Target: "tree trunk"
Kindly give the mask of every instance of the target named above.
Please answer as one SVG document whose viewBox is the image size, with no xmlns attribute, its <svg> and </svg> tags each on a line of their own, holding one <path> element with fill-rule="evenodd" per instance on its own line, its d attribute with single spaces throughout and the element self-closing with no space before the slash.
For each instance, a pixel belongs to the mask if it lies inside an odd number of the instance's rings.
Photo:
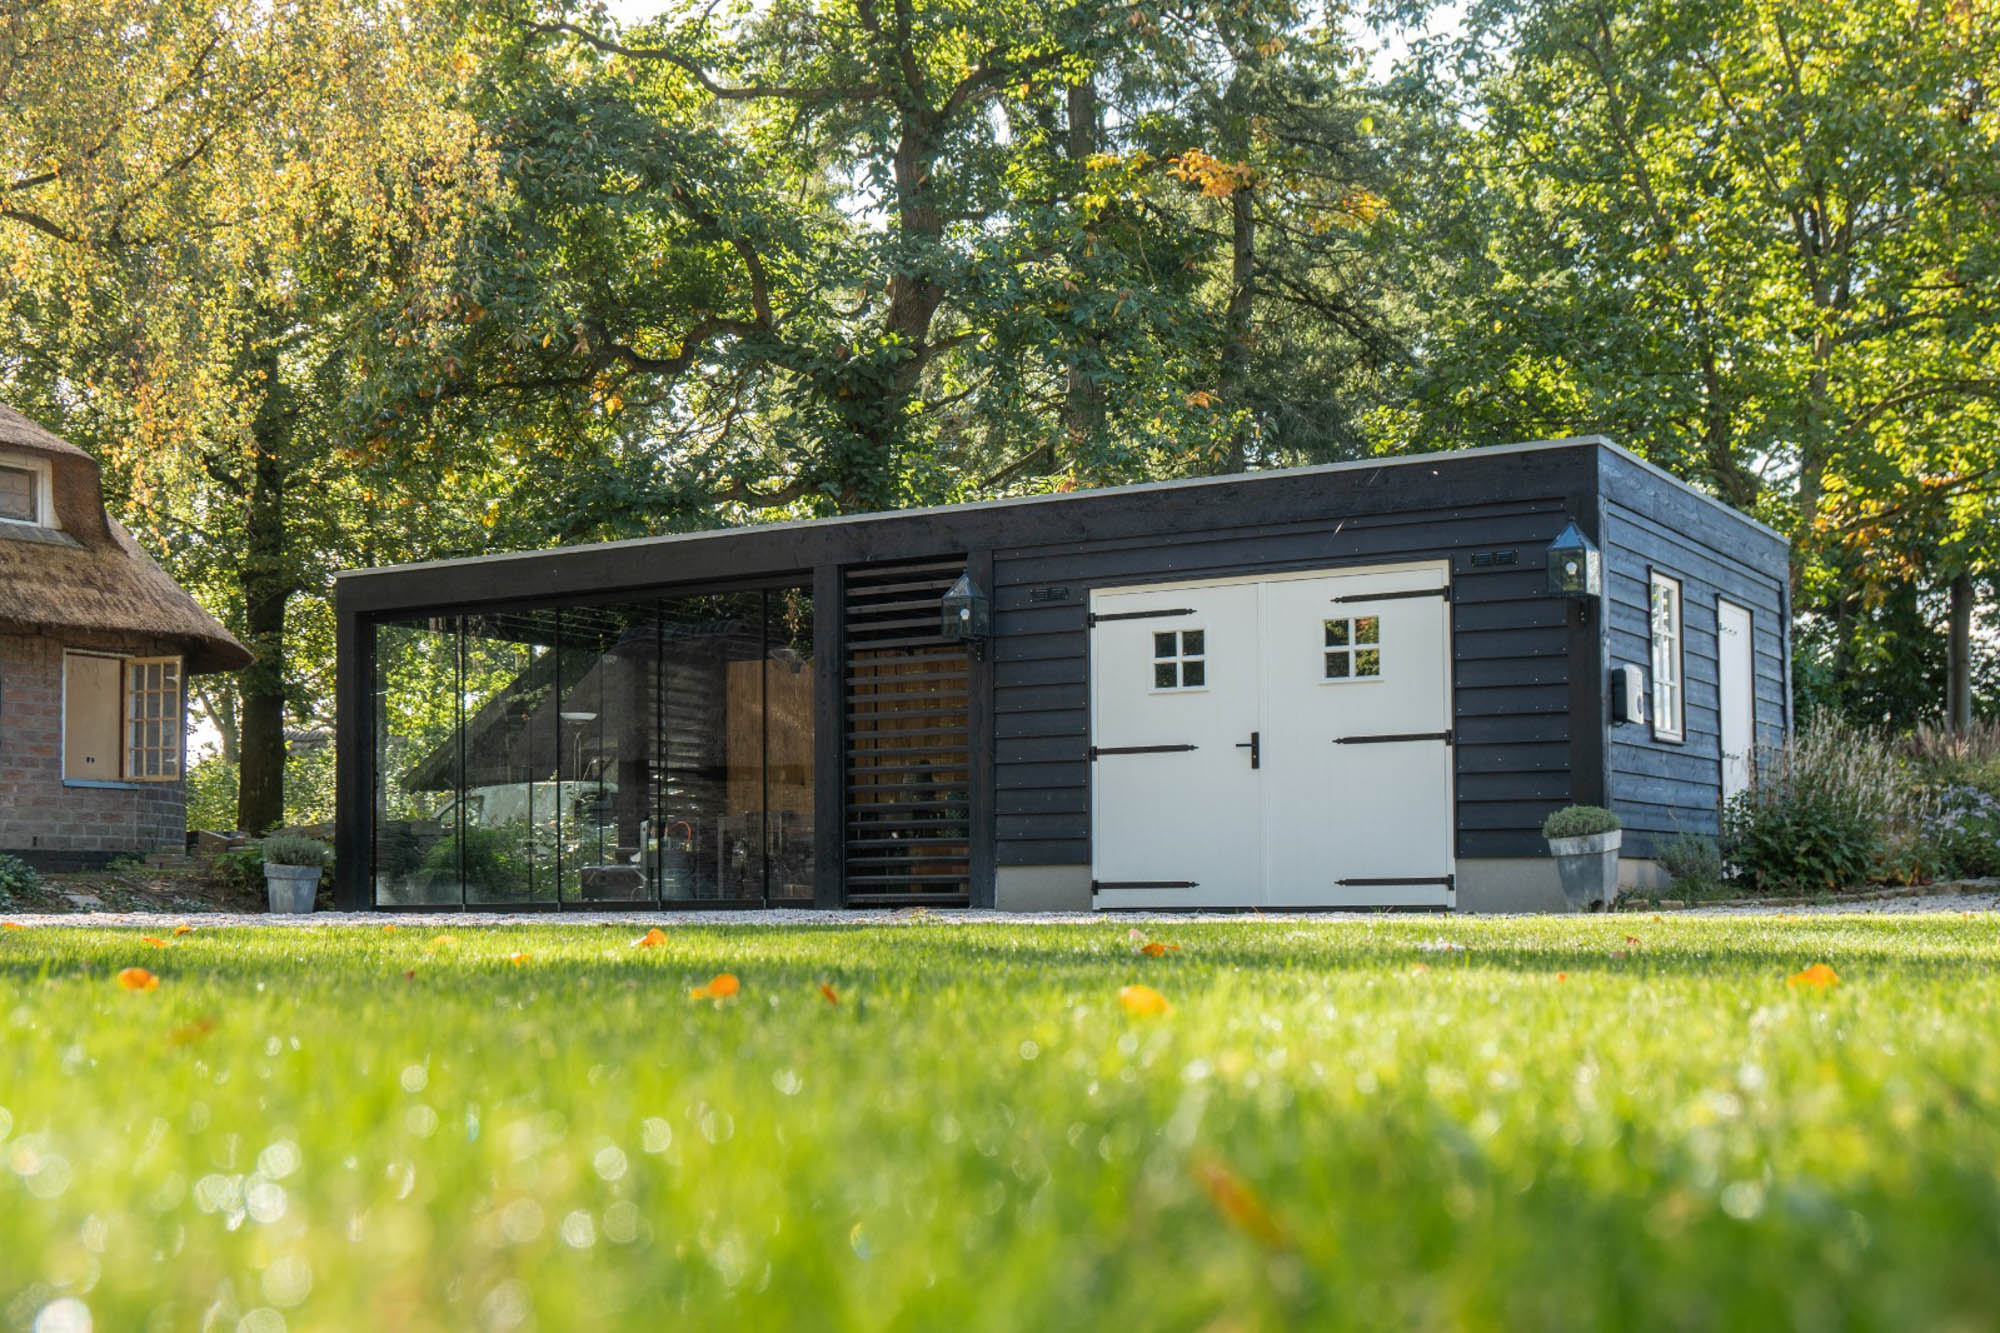
<svg viewBox="0 0 2000 1333">
<path fill-rule="evenodd" d="M 1242 414 L 1232 435 L 1222 471 L 1236 473 L 1246 470 L 1251 426 L 1243 399 L 1248 383 L 1255 295 L 1256 240 L 1252 185 L 1243 181 L 1229 196 L 1231 231 L 1231 262 L 1229 296 L 1224 316 L 1223 342 L 1217 385 L 1219 399 L 1224 410 Z M 1223 99 L 1224 117 L 1222 140 L 1232 162 L 1248 163 L 1251 137 L 1246 102 L 1250 94 L 1247 84 L 1257 61 L 1254 51 L 1238 55 L 1238 68 Z"/>
<path fill-rule="evenodd" d="M 1099 360 L 1099 338 L 1087 331 L 1081 335 L 1067 371 L 1064 411 L 1064 436 L 1072 459 L 1079 457 L 1086 443 L 1101 431 L 1104 413 L 1102 393 L 1087 363 L 1093 364 Z M 1067 156 L 1078 169 L 1098 150 L 1098 104 L 1094 82 L 1088 77 L 1066 89 Z M 1093 247 L 1096 234 L 1095 224 L 1087 224 L 1084 233 L 1086 253 Z M 1051 471 L 1061 464 L 1053 456 L 1049 461 Z"/>
<path fill-rule="evenodd" d="M 1971 637 L 1974 602 L 1974 590 L 1971 574 L 1961 571 L 1950 581 L 1947 655 L 1948 673 L 1946 717 L 1949 730 L 1956 735 L 1966 735 L 1972 724 Z"/>
<path fill-rule="evenodd" d="M 294 589 L 286 567 L 283 503 L 284 487 L 283 454 L 290 427 L 289 403 L 279 384 L 276 355 L 266 358 L 265 398 L 253 427 L 253 449 L 246 522 L 246 550 L 239 577 L 244 591 L 246 643 L 257 659 L 240 674 L 238 825 L 245 832 L 259 835 L 284 822 L 284 625 L 286 605 Z"/>
</svg>

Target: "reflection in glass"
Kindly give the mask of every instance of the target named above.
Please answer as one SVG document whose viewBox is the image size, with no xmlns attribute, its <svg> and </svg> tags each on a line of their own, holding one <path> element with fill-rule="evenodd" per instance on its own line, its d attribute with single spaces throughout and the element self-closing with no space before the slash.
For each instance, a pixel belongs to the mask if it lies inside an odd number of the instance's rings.
<svg viewBox="0 0 2000 1333">
<path fill-rule="evenodd" d="M 547 607 L 377 626 L 377 738 L 376 899 L 381 905 L 810 901 L 813 863 L 813 723 L 811 593 L 801 588 L 602 605 Z"/>
</svg>

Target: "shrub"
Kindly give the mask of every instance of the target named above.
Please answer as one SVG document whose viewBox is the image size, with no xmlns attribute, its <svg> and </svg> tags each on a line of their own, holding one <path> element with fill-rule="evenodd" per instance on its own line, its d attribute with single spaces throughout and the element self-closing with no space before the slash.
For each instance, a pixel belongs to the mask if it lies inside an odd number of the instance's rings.
<svg viewBox="0 0 2000 1333">
<path fill-rule="evenodd" d="M 1723 852 L 1747 887 L 1759 892 L 1815 892 L 1840 889 L 1883 879 L 1913 880 L 1928 873 L 1938 860 L 1925 843 L 1924 830 L 1935 803 L 1919 765 L 1876 730 L 1857 727 L 1832 713 L 1821 712 L 1783 747 L 1760 755 L 1750 788 L 1733 798 L 1725 810 Z"/>
<path fill-rule="evenodd" d="M 265 864 L 325 868 L 330 860 L 330 850 L 324 842 L 297 834 L 277 833 L 262 839 L 258 846 Z"/>
<path fill-rule="evenodd" d="M 242 846 L 223 850 L 215 854 L 208 860 L 205 875 L 207 882 L 216 887 L 228 891 L 246 891 L 260 889 L 263 883 L 262 867 L 265 857 L 256 843 L 249 843 Z"/>
<path fill-rule="evenodd" d="M 1727 879 L 1727 869 L 1716 839 L 1701 835 L 1683 832 L 1657 849 L 1656 860 L 1674 884 L 1719 885 Z"/>
<path fill-rule="evenodd" d="M 1939 795 L 1939 809 L 1926 831 L 1926 841 L 1935 849 L 1944 874 L 1970 878 L 2000 876 L 2000 797 L 1965 782 L 1946 787 Z"/>
<path fill-rule="evenodd" d="M 1582 837 L 1611 832 L 1621 828 L 1621 822 L 1615 813 L 1602 807 L 1586 805 L 1573 805 L 1556 811 L 1548 816 L 1542 828 L 1543 837 L 1550 839 Z"/>
<path fill-rule="evenodd" d="M 13 856 L 0 854 L 0 898 L 8 898 L 31 891 L 40 884 L 39 874 L 23 861 Z"/>
</svg>

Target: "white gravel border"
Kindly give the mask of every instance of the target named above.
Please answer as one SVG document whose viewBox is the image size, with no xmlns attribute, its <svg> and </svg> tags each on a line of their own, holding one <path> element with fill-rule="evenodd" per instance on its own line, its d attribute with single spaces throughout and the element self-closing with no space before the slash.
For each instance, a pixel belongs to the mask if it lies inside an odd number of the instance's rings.
<svg viewBox="0 0 2000 1333">
<path fill-rule="evenodd" d="M 1086 925 L 1102 922 L 1300 922 L 1398 919 L 1382 912 L 1238 913 L 1017 913 L 986 910 L 924 909 L 787 909 L 715 911 L 577 911 L 505 914 L 489 912 L 321 912 L 298 916 L 235 913 L 105 912 L 18 915 L 4 918 L 25 927 L 145 927 L 155 929 L 184 922 L 202 929 L 261 926 L 304 929 L 381 928 L 387 924 L 407 929 L 541 925 L 617 926 L 632 929 L 734 926 L 818 926 L 859 927 L 912 922 Z M 1753 917 L 1984 913 L 2000 911 L 2000 891 L 1789 906 L 1667 909 L 1662 916 Z M 1612 918 L 1643 913 L 1617 913 Z"/>
</svg>

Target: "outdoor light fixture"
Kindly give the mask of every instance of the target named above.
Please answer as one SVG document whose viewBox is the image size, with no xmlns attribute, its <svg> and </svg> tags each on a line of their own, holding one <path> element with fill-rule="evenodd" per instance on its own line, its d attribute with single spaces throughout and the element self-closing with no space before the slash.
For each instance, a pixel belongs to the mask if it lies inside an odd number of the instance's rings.
<svg viewBox="0 0 2000 1333">
<path fill-rule="evenodd" d="M 1601 593 L 1602 578 L 1600 553 L 1572 519 L 1547 548 L 1547 587 L 1551 594 L 1580 599 L 1596 597 Z"/>
<path fill-rule="evenodd" d="M 989 597 L 978 587 L 967 570 L 952 584 L 941 599 L 941 633 L 944 638 L 978 644 L 991 635 L 991 613 Z"/>
</svg>

